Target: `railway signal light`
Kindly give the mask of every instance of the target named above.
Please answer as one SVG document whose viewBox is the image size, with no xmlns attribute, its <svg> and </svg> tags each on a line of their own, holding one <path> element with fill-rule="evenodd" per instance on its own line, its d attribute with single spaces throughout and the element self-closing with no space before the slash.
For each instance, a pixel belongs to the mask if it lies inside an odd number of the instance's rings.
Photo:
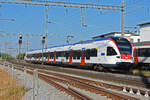
<svg viewBox="0 0 150 100">
<path fill-rule="evenodd" d="M 22 44 L 22 35 L 20 33 L 19 38 L 19 39 L 18 43 L 21 44 Z"/>
<path fill-rule="evenodd" d="M 45 42 L 46 36 L 42 36 L 42 65 L 43 63 L 44 58 L 43 55 L 43 51 Z"/>
<path fill-rule="evenodd" d="M 46 36 L 43 36 L 42 39 L 42 44 L 46 43 L 45 42 Z"/>
<path fill-rule="evenodd" d="M 19 61 L 20 63 L 20 57 L 21 51 L 22 39 L 22 35 L 20 33 L 18 42 L 19 44 L 19 54 L 18 52 Z"/>
</svg>

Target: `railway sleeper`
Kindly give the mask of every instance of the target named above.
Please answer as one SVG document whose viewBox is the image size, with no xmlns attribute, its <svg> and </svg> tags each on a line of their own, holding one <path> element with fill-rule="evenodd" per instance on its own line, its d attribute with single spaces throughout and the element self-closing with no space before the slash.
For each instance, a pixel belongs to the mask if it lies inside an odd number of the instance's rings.
<svg viewBox="0 0 150 100">
<path fill-rule="evenodd" d="M 76 85 L 75 83 L 74 85 Z M 102 91 L 102 93 L 103 93 L 103 92 Z"/>
</svg>

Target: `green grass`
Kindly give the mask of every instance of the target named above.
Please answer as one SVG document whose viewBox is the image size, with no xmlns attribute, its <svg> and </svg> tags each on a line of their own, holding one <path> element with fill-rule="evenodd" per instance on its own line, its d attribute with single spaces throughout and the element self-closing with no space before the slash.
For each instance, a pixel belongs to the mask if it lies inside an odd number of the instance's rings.
<svg viewBox="0 0 150 100">
<path fill-rule="evenodd" d="M 137 75 L 142 76 L 150 77 L 150 71 L 141 70 L 135 69 L 130 71 L 133 75 Z"/>
<path fill-rule="evenodd" d="M 0 100 L 24 100 L 24 95 L 28 90 L 29 92 L 29 89 L 22 86 L 23 85 L 18 84 L 17 79 L 12 77 L 9 75 L 8 74 L 5 70 L 0 70 Z"/>
</svg>

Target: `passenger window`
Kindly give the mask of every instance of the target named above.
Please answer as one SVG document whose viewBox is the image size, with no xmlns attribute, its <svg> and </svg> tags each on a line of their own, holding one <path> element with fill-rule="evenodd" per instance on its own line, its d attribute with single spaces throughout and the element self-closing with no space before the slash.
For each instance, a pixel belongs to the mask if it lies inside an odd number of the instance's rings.
<svg viewBox="0 0 150 100">
<path fill-rule="evenodd" d="M 87 49 L 86 52 L 86 59 L 90 59 L 90 49 Z"/>
<path fill-rule="evenodd" d="M 107 56 L 110 56 L 117 55 L 116 50 L 115 52 L 114 48 L 110 47 L 107 47 Z"/>
<path fill-rule="evenodd" d="M 145 48 L 139 48 L 139 55 L 137 56 L 142 57 L 147 57 L 147 49 Z"/>
<path fill-rule="evenodd" d="M 97 55 L 97 50 L 98 49 L 94 48 L 90 50 L 90 56 L 92 57 L 96 57 Z"/>
<path fill-rule="evenodd" d="M 150 57 L 150 48 L 147 48 L 148 53 L 147 56 Z"/>
</svg>

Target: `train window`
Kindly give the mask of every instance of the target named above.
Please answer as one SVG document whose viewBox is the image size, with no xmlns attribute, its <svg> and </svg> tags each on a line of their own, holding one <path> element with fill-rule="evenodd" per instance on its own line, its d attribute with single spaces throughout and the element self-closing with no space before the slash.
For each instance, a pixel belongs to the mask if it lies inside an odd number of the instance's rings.
<svg viewBox="0 0 150 100">
<path fill-rule="evenodd" d="M 34 54 L 34 58 L 38 57 L 37 56 L 37 54 Z"/>
<path fill-rule="evenodd" d="M 91 49 L 90 52 L 90 56 L 92 57 L 96 57 L 97 55 L 97 49 L 95 48 L 93 49 Z"/>
<path fill-rule="evenodd" d="M 90 59 L 90 49 L 87 49 L 86 52 L 86 59 Z"/>
<path fill-rule="evenodd" d="M 43 53 L 44 58 L 45 57 L 48 57 L 48 53 Z M 41 53 L 41 55 L 42 55 L 42 54 Z"/>
<path fill-rule="evenodd" d="M 32 54 L 32 57 L 35 57 L 35 54 Z"/>
<path fill-rule="evenodd" d="M 50 54 L 50 59 L 53 59 L 54 55 L 54 53 L 52 51 Z"/>
<path fill-rule="evenodd" d="M 37 54 L 34 54 L 34 57 L 37 58 Z"/>
<path fill-rule="evenodd" d="M 32 57 L 35 57 L 35 54 L 32 54 Z"/>
<path fill-rule="evenodd" d="M 150 57 L 150 48 L 147 48 L 147 56 Z"/>
<path fill-rule="evenodd" d="M 66 59 L 70 58 L 69 57 L 69 51 L 66 51 L 65 54 Z"/>
<path fill-rule="evenodd" d="M 37 54 L 34 54 L 35 59 L 37 56 Z"/>
<path fill-rule="evenodd" d="M 39 52 L 38 57 L 42 57 L 42 53 L 40 53 Z"/>
<path fill-rule="evenodd" d="M 46 53 L 43 53 L 43 56 L 46 57 Z M 41 55 L 42 57 L 42 54 Z"/>
<path fill-rule="evenodd" d="M 107 56 L 117 55 L 116 50 L 115 52 L 114 48 L 110 47 L 107 47 Z"/>
<path fill-rule="evenodd" d="M 56 52 L 56 58 L 57 60 L 60 55 L 60 52 Z"/>
<path fill-rule="evenodd" d="M 65 55 L 65 53 L 66 52 L 62 51 L 61 50 L 60 57 L 64 57 Z"/>
<path fill-rule="evenodd" d="M 80 59 L 81 55 L 81 51 L 79 50 L 75 51 L 77 52 L 77 59 Z"/>
<path fill-rule="evenodd" d="M 147 49 L 145 48 L 139 48 L 139 57 L 147 57 Z"/>
<path fill-rule="evenodd" d="M 141 48 L 139 48 L 138 51 L 138 55 L 140 58 L 142 54 L 141 53 Z"/>
<path fill-rule="evenodd" d="M 73 51 L 73 59 L 76 59 L 77 55 L 77 51 Z"/>
</svg>

